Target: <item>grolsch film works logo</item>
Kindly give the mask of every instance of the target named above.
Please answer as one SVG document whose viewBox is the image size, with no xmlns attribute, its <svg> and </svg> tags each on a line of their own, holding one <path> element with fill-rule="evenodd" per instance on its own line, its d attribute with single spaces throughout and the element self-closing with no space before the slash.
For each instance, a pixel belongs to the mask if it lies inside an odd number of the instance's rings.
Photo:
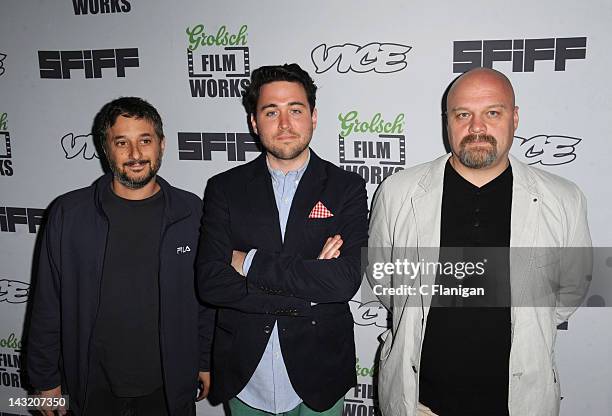
<svg viewBox="0 0 612 416">
<path fill-rule="evenodd" d="M 0 113 L 0 176 L 12 176 L 14 172 L 12 165 L 12 152 L 11 147 L 10 134 L 7 127 L 8 119 L 7 113 Z"/>
<path fill-rule="evenodd" d="M 0 338 L 0 386 L 2 387 L 21 388 L 21 380 L 20 369 L 23 363 L 21 361 L 22 356 L 21 355 L 22 341 L 13 333 L 8 334 L 4 333 Z"/>
<path fill-rule="evenodd" d="M 186 28 L 187 42 L 187 56 L 188 74 L 191 96 L 206 98 L 240 97 L 248 86 L 250 82 L 250 52 L 247 43 L 248 29 L 247 25 L 243 25 L 236 31 L 232 32 L 225 26 L 219 27 L 216 32 L 208 32 L 209 28 L 202 24 Z"/>
<path fill-rule="evenodd" d="M 343 169 L 360 174 L 367 183 L 374 185 L 378 185 L 388 176 L 404 168 L 406 161 L 406 141 L 404 133 L 404 114 L 400 113 L 390 121 L 384 120 L 380 112 L 368 118 L 361 118 L 358 112 L 354 110 L 337 116 L 340 122 L 339 145 L 339 163 Z"/>
</svg>

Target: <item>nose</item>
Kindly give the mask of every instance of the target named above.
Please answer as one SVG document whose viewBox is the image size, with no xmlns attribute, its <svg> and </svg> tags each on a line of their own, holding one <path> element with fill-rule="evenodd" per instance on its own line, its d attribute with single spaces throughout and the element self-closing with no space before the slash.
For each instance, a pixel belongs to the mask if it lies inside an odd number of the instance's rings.
<svg viewBox="0 0 612 416">
<path fill-rule="evenodd" d="M 486 125 L 479 116 L 475 115 L 471 119 L 468 131 L 472 134 L 481 134 L 486 133 Z"/>
<path fill-rule="evenodd" d="M 134 160 L 138 160 L 141 159 L 142 153 L 139 145 L 138 143 L 136 144 L 131 144 L 129 149 L 130 153 L 129 155 L 130 159 Z"/>
<path fill-rule="evenodd" d="M 279 116 L 279 127 L 281 130 L 285 130 L 289 129 L 290 126 L 289 121 L 289 116 L 288 112 L 284 111 L 280 111 Z"/>
</svg>

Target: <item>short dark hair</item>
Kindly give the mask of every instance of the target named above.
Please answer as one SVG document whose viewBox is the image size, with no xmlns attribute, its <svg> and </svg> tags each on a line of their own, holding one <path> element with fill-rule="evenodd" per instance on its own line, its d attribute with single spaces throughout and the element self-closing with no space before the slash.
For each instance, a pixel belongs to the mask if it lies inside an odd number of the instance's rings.
<svg viewBox="0 0 612 416">
<path fill-rule="evenodd" d="M 277 81 L 281 81 L 298 82 L 304 87 L 307 97 L 311 113 L 315 107 L 317 87 L 309 74 L 305 71 L 296 63 L 271 66 L 263 66 L 253 71 L 251 77 L 251 83 L 243 95 L 242 102 L 248 115 L 255 115 L 261 87 L 266 84 Z"/>
<path fill-rule="evenodd" d="M 121 97 L 104 105 L 95 117 L 93 129 L 93 133 L 101 146 L 105 149 L 108 130 L 114 125 L 119 116 L 146 120 L 152 123 L 156 134 L 162 140 L 164 139 L 163 126 L 161 117 L 156 109 L 151 104 L 139 97 Z"/>
</svg>

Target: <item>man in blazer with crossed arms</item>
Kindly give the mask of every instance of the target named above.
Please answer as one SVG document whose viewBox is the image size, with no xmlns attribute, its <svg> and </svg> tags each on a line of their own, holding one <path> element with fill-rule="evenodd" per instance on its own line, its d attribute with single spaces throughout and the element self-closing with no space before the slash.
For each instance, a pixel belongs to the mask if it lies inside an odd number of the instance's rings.
<svg viewBox="0 0 612 416">
<path fill-rule="evenodd" d="M 201 243 L 198 259 L 199 293 L 204 300 L 219 307 L 213 350 L 213 399 L 228 402 L 233 416 L 280 414 L 297 415 L 342 415 L 343 395 L 356 383 L 353 322 L 348 303 L 361 285 L 361 248 L 367 244 L 367 199 L 364 180 L 358 175 L 345 171 L 318 157 L 308 146 L 318 120 L 315 105 L 316 87 L 309 75 L 296 64 L 261 67 L 253 72 L 250 86 L 242 97 L 253 130 L 260 138 L 265 151 L 255 160 L 210 178 L 205 191 Z"/>
</svg>

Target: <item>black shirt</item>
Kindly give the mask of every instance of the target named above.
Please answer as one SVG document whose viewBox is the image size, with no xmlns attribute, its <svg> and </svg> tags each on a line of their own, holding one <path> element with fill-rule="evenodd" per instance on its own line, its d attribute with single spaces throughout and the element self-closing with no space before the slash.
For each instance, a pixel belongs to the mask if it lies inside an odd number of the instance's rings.
<svg viewBox="0 0 612 416">
<path fill-rule="evenodd" d="M 160 239 L 164 199 L 162 190 L 145 200 L 127 200 L 119 197 L 108 187 L 102 196 L 102 207 L 109 221 L 109 225 L 102 278 L 99 307 L 95 330 L 95 354 L 114 394 L 123 397 L 136 397 L 149 394 L 162 385 L 161 366 L 161 355 L 159 339 L 159 287 L 158 276 Z"/>
<path fill-rule="evenodd" d="M 491 247 L 509 247 L 512 194 L 512 173 L 510 165 L 501 175 L 479 188 L 467 181 L 456 172 L 448 161 L 445 169 L 441 216 L 440 261 L 445 261 L 444 256 L 451 256 L 456 261 L 457 250 L 444 248 L 459 247 L 464 261 L 476 261 L 488 258 L 484 276 L 467 278 L 459 282 L 464 287 L 485 287 L 486 301 L 478 297 L 464 298 L 458 297 L 434 296 L 427 321 L 421 357 L 419 401 L 441 416 L 490 415 L 508 415 L 508 388 L 509 358 L 511 338 L 509 265 L 508 249 L 491 249 Z M 436 276 L 436 283 L 449 282 L 448 277 Z"/>
</svg>

